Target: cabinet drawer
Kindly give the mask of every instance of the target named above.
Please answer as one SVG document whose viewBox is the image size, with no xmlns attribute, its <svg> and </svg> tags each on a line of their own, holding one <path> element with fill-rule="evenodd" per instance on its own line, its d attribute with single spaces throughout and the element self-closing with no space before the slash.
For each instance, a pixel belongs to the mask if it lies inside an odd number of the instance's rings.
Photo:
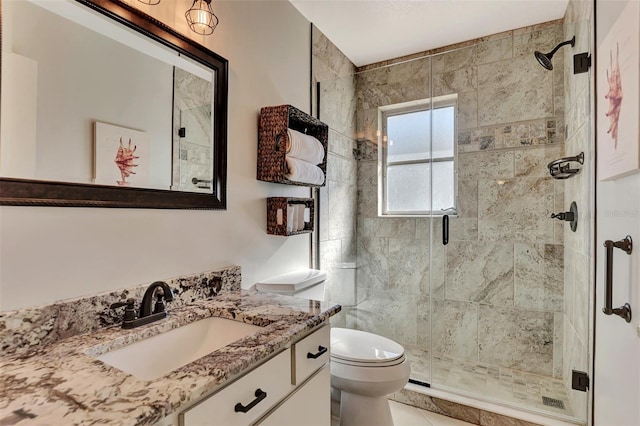
<svg viewBox="0 0 640 426">
<path fill-rule="evenodd" d="M 294 345 L 294 360 L 295 364 L 293 382 L 296 386 L 325 364 L 330 363 L 330 325 L 325 325 L 317 331 L 306 337 Z"/>
<path fill-rule="evenodd" d="M 291 350 L 287 349 L 262 365 L 198 404 L 184 412 L 180 416 L 182 426 L 210 426 L 215 425 L 226 426 L 249 425 L 265 413 L 291 391 Z M 246 408 L 246 412 L 236 411 L 236 407 L 239 403 L 238 409 Z"/>
<path fill-rule="evenodd" d="M 280 406 L 271 413 L 258 425 L 262 426 L 331 426 L 330 373 L 329 365 L 326 365 L 307 382 L 296 389 L 295 393 Z"/>
</svg>

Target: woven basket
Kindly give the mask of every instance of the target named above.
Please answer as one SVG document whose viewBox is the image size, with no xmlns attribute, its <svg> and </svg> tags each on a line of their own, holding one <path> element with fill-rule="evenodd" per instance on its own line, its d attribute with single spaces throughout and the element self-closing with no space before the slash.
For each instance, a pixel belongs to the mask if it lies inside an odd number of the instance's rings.
<svg viewBox="0 0 640 426">
<path fill-rule="evenodd" d="M 310 187 L 320 187 L 326 184 L 316 185 L 292 181 L 285 178 L 287 171 L 285 158 L 288 139 L 287 129 L 292 129 L 302 133 L 310 135 L 316 138 L 322 143 L 325 153 L 323 162 L 317 166 L 323 171 L 326 180 L 328 125 L 290 105 L 281 105 L 261 108 L 258 129 L 258 143 L 257 180 Z"/>
<path fill-rule="evenodd" d="M 315 212 L 315 204 L 312 198 L 277 197 L 276 197 L 267 198 L 267 233 L 273 235 L 285 236 L 309 233 L 313 232 Z M 287 232 L 287 206 L 293 204 L 303 204 L 310 209 L 310 220 L 307 224 L 304 230 L 295 231 L 291 232 Z M 277 218 L 277 211 L 282 209 L 282 223 L 278 225 Z"/>
</svg>

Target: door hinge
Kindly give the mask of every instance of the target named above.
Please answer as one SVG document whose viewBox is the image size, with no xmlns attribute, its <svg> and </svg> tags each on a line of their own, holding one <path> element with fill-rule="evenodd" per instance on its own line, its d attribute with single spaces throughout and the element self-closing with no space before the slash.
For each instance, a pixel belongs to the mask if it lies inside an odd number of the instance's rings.
<svg viewBox="0 0 640 426">
<path fill-rule="evenodd" d="M 585 392 L 589 389 L 590 381 L 588 374 L 585 372 L 574 370 L 572 370 L 572 389 L 580 391 Z"/>
</svg>

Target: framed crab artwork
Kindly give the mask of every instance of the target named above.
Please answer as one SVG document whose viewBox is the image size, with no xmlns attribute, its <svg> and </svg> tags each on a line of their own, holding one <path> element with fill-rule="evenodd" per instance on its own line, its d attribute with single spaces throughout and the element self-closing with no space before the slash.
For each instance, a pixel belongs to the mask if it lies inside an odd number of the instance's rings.
<svg viewBox="0 0 640 426">
<path fill-rule="evenodd" d="M 598 16 L 598 19 L 610 25 L 602 25 L 607 31 L 597 50 L 596 99 L 598 162 L 599 180 L 604 181 L 617 179 L 640 171 L 640 48 L 640 1 L 630 0 L 623 6 L 623 10 L 616 11 L 612 8 L 607 9 L 611 16 Z"/>
<path fill-rule="evenodd" d="M 95 145 L 94 150 L 95 154 L 94 161 L 94 183 L 98 184 L 125 187 L 150 188 L 150 145 L 148 136 L 145 132 L 95 121 L 94 125 Z"/>
</svg>

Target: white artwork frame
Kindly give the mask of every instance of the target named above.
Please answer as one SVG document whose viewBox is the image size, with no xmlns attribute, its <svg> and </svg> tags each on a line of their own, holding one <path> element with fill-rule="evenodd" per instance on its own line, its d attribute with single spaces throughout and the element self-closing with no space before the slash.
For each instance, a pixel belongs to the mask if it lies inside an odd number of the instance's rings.
<svg viewBox="0 0 640 426">
<path fill-rule="evenodd" d="M 150 188 L 150 140 L 146 132 L 95 121 L 94 126 L 94 183 L 97 184 L 124 187 Z"/>
<path fill-rule="evenodd" d="M 597 119 L 598 175 L 600 181 L 614 180 L 640 171 L 640 53 L 640 2 L 631 0 L 614 23 L 598 48 L 596 94 L 597 92 Z"/>
</svg>

